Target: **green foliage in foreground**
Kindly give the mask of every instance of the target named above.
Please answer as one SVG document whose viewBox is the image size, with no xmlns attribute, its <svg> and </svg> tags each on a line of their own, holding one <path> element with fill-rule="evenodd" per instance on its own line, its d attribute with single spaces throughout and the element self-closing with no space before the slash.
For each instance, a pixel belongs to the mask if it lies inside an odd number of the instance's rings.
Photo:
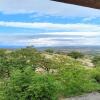
<svg viewBox="0 0 100 100">
<path fill-rule="evenodd" d="M 99 89 L 100 89 L 99 85 L 96 81 L 95 78 L 92 78 L 92 73 L 89 72 L 91 71 L 84 69 L 86 68 L 84 68 L 80 66 L 69 66 L 68 68 L 68 66 L 60 70 L 59 74 L 59 78 L 61 79 L 59 79 L 62 84 L 63 87 L 64 85 L 64 89 L 63 91 L 64 95 L 68 97 L 71 96 L 79 95 L 83 93 L 86 93 L 98 90 Z"/>
<path fill-rule="evenodd" d="M 31 68 L 26 68 L 24 72 L 22 72 L 19 70 L 13 71 L 13 72 L 10 78 L 7 83 L 7 85 L 5 89 L 5 100 L 57 100 L 57 85 L 54 79 L 54 78 L 47 74 L 40 75 L 40 74 L 33 73 L 33 70 L 29 69 Z"/>
<path fill-rule="evenodd" d="M 36 49 L 32 48 L 22 48 L 24 49 L 20 49 L 9 52 L 11 53 L 6 53 L 7 52 L 6 50 L 4 55 L 5 56 L 0 57 L 0 76 L 1 78 L 10 77 L 10 73 L 12 69 L 16 68 L 22 70 L 22 71 L 29 66 L 32 67 L 33 70 L 35 70 L 38 66 L 40 62 L 41 58 L 40 54 L 37 50 L 36 52 Z"/>
<path fill-rule="evenodd" d="M 75 59 L 72 59 L 72 58 L 65 55 L 59 54 L 51 54 L 53 55 L 46 54 L 46 58 L 42 53 L 37 51 L 36 49 L 30 48 L 29 47 L 27 48 L 11 51 L 1 50 L 0 57 L 0 100 L 58 100 L 60 96 L 61 97 L 65 96 L 67 97 L 79 95 L 85 93 L 96 91 L 100 90 L 100 71 L 99 67 L 94 68 L 90 69 L 86 69 L 80 62 L 76 60 L 76 56 Z M 38 68 L 42 68 L 43 70 L 43 72 L 37 72 L 36 69 Z M 80 57 L 78 54 L 78 58 Z"/>
</svg>

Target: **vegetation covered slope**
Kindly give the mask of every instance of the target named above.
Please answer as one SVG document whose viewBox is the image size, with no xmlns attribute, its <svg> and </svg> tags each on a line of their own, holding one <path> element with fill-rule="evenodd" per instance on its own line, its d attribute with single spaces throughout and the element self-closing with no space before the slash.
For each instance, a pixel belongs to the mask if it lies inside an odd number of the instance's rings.
<svg viewBox="0 0 100 100">
<path fill-rule="evenodd" d="M 43 52 L 37 51 L 36 49 L 30 47 L 19 49 L 14 50 L 0 49 L 0 100 L 57 100 L 63 97 L 68 97 L 72 96 L 81 95 L 81 94 L 100 90 L 100 72 L 99 63 L 97 68 L 96 65 L 94 67 L 90 68 L 83 63 L 82 62 L 83 59 L 88 59 L 84 55 L 78 52 L 72 52 L 68 54 L 58 54 L 53 52 L 53 50 L 46 50 Z M 94 56 L 94 60 L 92 56 L 93 61 L 93 63 L 95 58 Z"/>
</svg>

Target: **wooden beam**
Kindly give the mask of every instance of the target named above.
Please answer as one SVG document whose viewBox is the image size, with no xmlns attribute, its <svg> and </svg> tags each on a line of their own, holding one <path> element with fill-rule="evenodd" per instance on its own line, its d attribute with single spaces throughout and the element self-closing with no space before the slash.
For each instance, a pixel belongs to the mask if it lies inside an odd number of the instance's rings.
<svg viewBox="0 0 100 100">
<path fill-rule="evenodd" d="M 78 5 L 88 7 L 99 9 L 100 9 L 100 0 L 51 0 L 54 1 L 62 2 L 66 3 Z"/>
</svg>

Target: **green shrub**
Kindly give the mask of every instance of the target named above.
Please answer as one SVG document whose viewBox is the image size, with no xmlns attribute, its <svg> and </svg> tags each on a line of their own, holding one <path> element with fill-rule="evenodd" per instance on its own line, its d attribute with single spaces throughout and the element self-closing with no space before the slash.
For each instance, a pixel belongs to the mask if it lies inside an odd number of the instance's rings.
<svg viewBox="0 0 100 100">
<path fill-rule="evenodd" d="M 54 53 L 54 50 L 50 48 L 49 48 L 45 50 L 45 52 L 52 53 Z"/>
<path fill-rule="evenodd" d="M 91 92 L 95 91 L 100 90 L 100 68 L 98 67 L 96 67 L 91 69 L 87 69 L 81 65 L 83 65 L 82 63 L 77 60 L 75 60 L 75 59 L 83 57 L 84 55 L 78 52 L 72 52 L 68 55 L 72 57 L 70 57 L 58 54 L 57 55 L 53 55 L 51 59 L 45 57 L 39 52 L 36 49 L 29 47 L 25 48 L 16 50 L 12 50 L 11 52 L 0 50 L 0 100 L 58 100 L 58 98 L 56 97 L 63 96 L 68 96 L 66 97 L 72 96 L 79 95 L 83 93 Z M 97 58 L 95 57 L 93 61 L 94 64 L 99 66 L 100 62 L 100 58 L 98 56 Z M 37 74 L 35 71 L 37 67 L 47 70 L 43 73 L 41 74 L 38 72 Z M 52 54 L 54 52 L 48 51 L 49 52 Z M 48 73 L 45 72 L 47 71 Z"/>
<path fill-rule="evenodd" d="M 28 69 L 23 72 L 19 72 L 21 71 L 19 70 L 14 71 L 7 85 L 5 93 L 6 94 L 5 98 L 6 96 L 5 100 L 56 100 L 57 98 L 56 99 L 57 95 L 57 88 L 56 83 L 52 76 L 46 75 L 42 75 L 33 73 L 31 69 L 30 71 L 30 67 L 29 69 L 27 68 Z"/>
<path fill-rule="evenodd" d="M 84 56 L 81 52 L 73 51 L 69 53 L 68 52 L 68 56 L 70 56 L 75 59 L 81 58 L 85 57 Z"/>
<path fill-rule="evenodd" d="M 63 93 L 65 94 L 62 94 L 68 97 L 69 96 L 81 95 L 80 94 L 93 91 L 97 90 L 98 86 L 96 82 L 91 78 L 91 75 L 89 71 L 84 68 L 80 66 L 67 66 L 67 67 L 60 70 L 59 75 L 59 79 L 62 83 L 62 84 L 64 87 Z"/>
<path fill-rule="evenodd" d="M 4 77 L 2 78 L 7 77 L 11 76 L 10 75 L 10 73 L 11 69 L 16 68 L 21 69 L 19 70 L 23 70 L 29 66 L 33 67 L 31 68 L 35 70 L 39 65 L 40 59 L 41 61 L 41 57 L 40 53 L 33 48 L 28 47 L 26 48 L 15 50 L 14 50 L 11 52 L 7 54 L 5 55 L 7 56 L 1 57 L 0 58 L 0 77 Z"/>
<path fill-rule="evenodd" d="M 92 76 L 94 80 L 98 83 L 100 83 L 100 68 L 98 67 L 97 67 L 93 69 L 92 72 Z"/>
<path fill-rule="evenodd" d="M 100 66 L 100 56 L 96 56 L 92 59 L 92 63 L 96 66 Z"/>
<path fill-rule="evenodd" d="M 4 81 L 5 80 L 0 79 L 0 100 L 5 100 L 5 90 L 4 92 L 5 88 L 5 84 L 6 85 Z"/>
</svg>

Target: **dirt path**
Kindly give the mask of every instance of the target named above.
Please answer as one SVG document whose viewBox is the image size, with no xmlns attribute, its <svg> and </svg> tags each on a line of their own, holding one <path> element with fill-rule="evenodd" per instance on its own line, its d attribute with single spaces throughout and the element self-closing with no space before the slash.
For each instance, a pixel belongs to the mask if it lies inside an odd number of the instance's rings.
<svg viewBox="0 0 100 100">
<path fill-rule="evenodd" d="M 97 93 L 92 93 L 84 95 L 79 97 L 76 97 L 64 99 L 61 100 L 100 100 L 100 93 L 95 92 Z"/>
</svg>

